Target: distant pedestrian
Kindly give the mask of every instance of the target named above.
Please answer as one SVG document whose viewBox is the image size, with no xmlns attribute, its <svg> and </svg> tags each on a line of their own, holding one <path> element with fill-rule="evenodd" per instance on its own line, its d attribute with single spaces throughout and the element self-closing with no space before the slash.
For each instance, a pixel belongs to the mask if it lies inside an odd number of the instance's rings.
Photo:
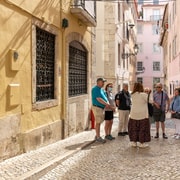
<svg viewBox="0 0 180 180">
<path fill-rule="evenodd" d="M 145 87 L 144 90 L 144 92 L 148 94 L 148 105 L 147 103 L 148 107 L 148 110 L 150 125 L 153 121 L 153 116 L 152 118 L 153 114 L 153 104 L 149 102 L 149 100 L 151 93 L 151 89 L 149 87 Z"/>
<path fill-rule="evenodd" d="M 178 88 L 175 89 L 174 97 L 173 97 L 171 102 L 170 105 L 170 111 L 175 124 L 175 133 L 173 137 L 173 138 L 178 139 L 180 139 L 180 89 Z"/>
<path fill-rule="evenodd" d="M 150 131 L 150 127 L 148 111 L 148 105 L 147 107 L 148 99 L 148 94 L 144 92 L 143 85 L 140 83 L 135 83 L 134 86 L 132 93 L 131 92 L 132 104 L 130 113 L 130 117 L 128 127 L 129 136 L 132 148 L 133 147 L 139 146 L 140 148 L 144 148 L 148 147 L 147 141 L 148 142 L 152 141 L 151 140 Z M 151 103 L 153 102 L 152 97 L 149 98 L 149 99 L 150 104 Z"/>
<path fill-rule="evenodd" d="M 123 87 L 122 91 L 119 92 L 116 97 L 116 104 L 118 108 L 119 116 L 119 123 L 118 132 L 118 136 L 123 136 L 128 135 L 128 127 L 129 115 L 131 107 L 131 99 L 130 94 L 128 90 L 128 84 L 124 83 L 123 86 Z"/>
<path fill-rule="evenodd" d="M 108 83 L 105 88 L 107 96 L 109 102 L 111 107 L 109 108 L 105 108 L 105 118 L 104 116 L 105 122 L 105 128 L 104 126 L 105 132 L 105 138 L 109 140 L 112 140 L 116 138 L 112 136 L 111 133 L 112 126 L 113 122 L 113 118 L 115 109 L 116 109 L 113 95 L 112 93 L 113 85 L 112 83 Z"/>
<path fill-rule="evenodd" d="M 98 78 L 97 81 L 97 85 L 92 88 L 92 110 L 94 114 L 95 118 L 96 125 L 95 126 L 96 133 L 95 140 L 98 142 L 104 143 L 107 141 L 101 137 L 100 134 L 100 126 L 101 124 L 104 120 L 104 109 L 105 107 L 108 108 L 110 107 L 105 91 L 103 88 L 104 84 L 105 81 L 106 83 L 106 79 L 102 78 Z"/>
<path fill-rule="evenodd" d="M 170 101 L 168 96 L 166 92 L 162 90 L 162 85 L 161 83 L 157 83 L 156 86 L 156 91 L 153 96 L 154 101 L 153 112 L 153 117 L 155 121 L 156 125 L 156 134 L 154 138 L 159 138 L 159 125 L 161 122 L 162 134 L 163 138 L 166 139 L 168 138 L 165 133 L 165 125 L 164 121 L 165 123 L 166 113 L 167 113 L 169 109 Z"/>
</svg>

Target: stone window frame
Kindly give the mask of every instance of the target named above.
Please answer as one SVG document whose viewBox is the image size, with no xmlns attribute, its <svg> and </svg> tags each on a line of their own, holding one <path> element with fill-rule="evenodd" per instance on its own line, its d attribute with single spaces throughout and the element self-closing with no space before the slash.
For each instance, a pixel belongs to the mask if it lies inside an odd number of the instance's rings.
<svg viewBox="0 0 180 180">
<path fill-rule="evenodd" d="M 67 83 L 66 84 L 67 90 L 66 88 L 66 93 L 65 97 L 68 99 L 75 99 L 81 96 L 87 96 L 89 91 L 89 79 L 88 77 L 92 75 L 90 74 L 91 70 L 90 71 L 91 64 L 91 60 L 90 62 L 91 57 L 90 56 L 91 48 L 87 41 L 86 40 L 82 35 L 76 32 L 71 32 L 73 33 L 68 34 L 65 39 L 66 56 L 65 58 L 66 60 L 65 64 L 66 68 L 66 75 L 63 80 L 63 81 Z M 69 88 L 68 84 L 68 80 L 69 76 L 68 78 L 69 56 L 69 46 L 70 42 L 73 42 L 71 41 L 76 41 L 83 45 L 86 50 L 87 50 L 87 94 L 83 94 L 78 96 L 70 97 L 68 96 Z"/>
<path fill-rule="evenodd" d="M 53 107 L 58 105 L 58 86 L 59 88 L 58 79 L 58 57 L 58 32 L 57 28 L 54 27 L 39 20 L 35 19 L 33 19 L 32 22 L 32 109 L 35 110 L 39 110 L 48 108 Z M 55 35 L 55 55 L 54 72 L 54 99 L 48 100 L 46 101 L 36 102 L 36 27 L 38 27 L 46 31 Z"/>
<path fill-rule="evenodd" d="M 75 97 L 89 93 L 86 91 L 88 90 L 88 86 L 87 82 L 88 76 L 87 71 L 88 73 L 87 69 L 88 71 L 88 58 L 87 60 L 88 56 L 87 49 L 82 45 L 84 44 L 77 42 L 79 41 L 71 41 L 69 45 L 69 49 L 70 47 L 70 46 L 78 50 L 79 51 L 81 51 L 86 54 L 85 58 L 86 56 L 85 62 L 86 60 L 85 65 L 86 63 L 86 68 L 84 69 L 82 70 L 85 71 L 86 73 L 86 83 L 82 83 L 87 85 L 86 86 L 86 88 L 85 86 L 86 92 L 80 92 L 82 93 L 72 95 L 71 93 L 70 95 L 68 91 L 68 97 Z M 70 67 L 68 69 L 68 78 L 70 78 L 70 73 L 69 75 L 70 71 Z M 68 59 L 68 64 L 70 65 L 70 59 Z M 70 87 L 68 84 L 68 89 L 70 89 Z M 81 71 L 79 70 L 84 67 L 81 67 L 78 71 Z M 71 79 L 68 79 L 68 83 L 70 80 Z M 73 67 L 71 70 L 74 70 Z M 79 60 L 82 61 L 82 60 L 83 59 Z M 78 76 L 78 78 L 77 81 L 79 78 Z M 69 56 L 70 58 L 70 55 Z"/>
</svg>

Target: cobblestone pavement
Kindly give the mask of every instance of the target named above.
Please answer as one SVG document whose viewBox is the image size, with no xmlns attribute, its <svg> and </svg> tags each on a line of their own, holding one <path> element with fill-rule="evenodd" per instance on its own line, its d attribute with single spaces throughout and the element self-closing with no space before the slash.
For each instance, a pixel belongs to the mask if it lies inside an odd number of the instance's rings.
<svg viewBox="0 0 180 180">
<path fill-rule="evenodd" d="M 180 180 L 180 140 L 176 140 L 170 137 L 166 140 L 162 139 L 162 136 L 158 139 L 154 139 L 149 143 L 150 147 L 145 149 L 135 148 L 130 147 L 129 143 L 129 139 L 126 135 L 126 137 L 118 137 L 113 141 L 108 141 L 107 143 L 103 144 L 94 143 L 89 146 L 68 159 L 51 171 L 44 176 L 39 179 L 42 180 L 60 179 L 65 180 L 82 180 L 86 179 L 91 180 Z M 169 136 L 174 134 L 174 129 L 167 128 L 167 133 Z M 170 127 L 174 127 L 173 122 L 169 120 L 166 124 Z M 152 134 L 155 134 L 155 129 L 153 124 L 152 127 Z"/>
<path fill-rule="evenodd" d="M 26 153 L 4 161 L 0 163 L 0 180 L 12 180 L 16 179 L 19 180 L 27 179 L 52 180 L 59 179 L 65 180 L 74 179 L 79 180 L 83 179 L 94 180 L 116 180 L 135 179 L 139 180 L 143 179 L 176 180 L 180 180 L 180 140 L 176 140 L 170 137 L 174 132 L 174 126 L 173 121 L 169 119 L 166 123 L 168 139 L 164 140 L 160 135 L 160 139 L 154 139 L 149 143 L 150 147 L 145 149 L 133 148 L 129 146 L 129 141 L 128 137 L 115 137 L 117 138 L 104 144 L 92 143 L 94 138 L 95 133 L 94 130 L 90 131 L 85 131 L 66 139 L 37 150 Z M 117 131 L 118 119 L 115 117 L 113 127 L 113 135 L 117 136 Z M 155 135 L 155 128 L 152 124 L 152 135 Z M 104 134 L 103 125 L 101 128 L 102 134 Z"/>
</svg>

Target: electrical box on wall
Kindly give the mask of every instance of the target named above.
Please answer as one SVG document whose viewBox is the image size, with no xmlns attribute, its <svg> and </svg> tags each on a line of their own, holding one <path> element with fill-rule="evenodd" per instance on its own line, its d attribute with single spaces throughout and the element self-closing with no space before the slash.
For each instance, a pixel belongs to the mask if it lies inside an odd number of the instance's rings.
<svg viewBox="0 0 180 180">
<path fill-rule="evenodd" d="M 18 71 L 20 67 L 19 59 L 19 55 L 17 51 L 13 49 L 11 49 L 9 50 L 10 64 L 10 69 L 14 71 Z"/>
<path fill-rule="evenodd" d="M 20 103 L 20 84 L 16 83 L 18 84 L 13 83 L 15 84 L 9 84 L 9 96 L 10 100 L 9 98 L 9 104 L 10 106 L 19 105 Z"/>
</svg>

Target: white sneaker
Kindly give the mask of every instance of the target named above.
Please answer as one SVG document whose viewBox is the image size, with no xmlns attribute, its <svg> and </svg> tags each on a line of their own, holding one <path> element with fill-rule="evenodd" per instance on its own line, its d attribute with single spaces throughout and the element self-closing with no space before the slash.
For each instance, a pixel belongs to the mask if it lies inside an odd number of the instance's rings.
<svg viewBox="0 0 180 180">
<path fill-rule="evenodd" d="M 173 138 L 177 138 L 175 137 L 179 134 L 175 134 L 171 137 Z"/>
<path fill-rule="evenodd" d="M 134 142 L 132 140 L 130 145 L 133 147 L 137 147 L 137 142 Z"/>
<path fill-rule="evenodd" d="M 142 148 L 146 148 L 150 146 L 149 145 L 145 143 L 140 143 L 139 142 L 138 147 Z"/>
<path fill-rule="evenodd" d="M 180 135 L 176 135 L 175 139 L 180 139 Z"/>
</svg>

